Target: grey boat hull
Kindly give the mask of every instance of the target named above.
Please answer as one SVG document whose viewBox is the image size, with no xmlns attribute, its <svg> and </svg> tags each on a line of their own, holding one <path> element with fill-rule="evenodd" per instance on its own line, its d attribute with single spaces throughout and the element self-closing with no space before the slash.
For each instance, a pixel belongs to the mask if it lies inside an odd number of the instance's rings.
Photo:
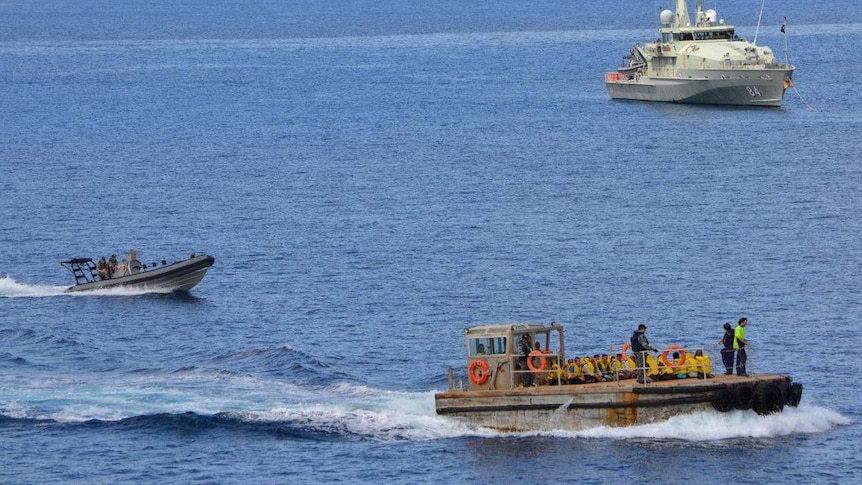
<svg viewBox="0 0 862 485">
<path fill-rule="evenodd" d="M 214 257 L 207 255 L 198 255 L 186 260 L 135 274 L 126 276 L 76 285 L 69 288 L 65 292 L 76 292 L 115 288 L 151 290 L 187 291 L 198 285 L 214 262 Z"/>
<path fill-rule="evenodd" d="M 611 99 L 617 99 L 696 104 L 748 106 L 780 107 L 786 89 L 790 84 L 792 69 L 746 72 L 722 70 L 680 72 L 682 77 L 669 78 L 641 76 L 635 79 L 612 81 L 605 81 Z"/>
</svg>

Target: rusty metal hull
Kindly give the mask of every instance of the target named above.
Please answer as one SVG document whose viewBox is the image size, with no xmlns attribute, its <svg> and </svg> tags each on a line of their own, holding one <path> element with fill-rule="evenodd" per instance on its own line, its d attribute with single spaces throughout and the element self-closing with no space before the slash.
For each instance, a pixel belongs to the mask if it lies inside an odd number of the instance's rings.
<svg viewBox="0 0 862 485">
<path fill-rule="evenodd" d="M 785 403 L 796 405 L 799 401 L 792 398 L 791 381 L 789 376 L 774 374 L 760 374 L 749 377 L 721 376 L 711 379 L 683 379 L 642 385 L 633 380 L 579 385 L 555 385 L 492 391 L 452 390 L 434 395 L 437 414 L 461 418 L 481 426 L 504 431 L 533 431 L 566 430 L 575 431 L 602 426 L 621 427 L 663 421 L 674 416 L 712 409 L 724 410 L 753 408 L 760 414 L 781 411 Z"/>
</svg>

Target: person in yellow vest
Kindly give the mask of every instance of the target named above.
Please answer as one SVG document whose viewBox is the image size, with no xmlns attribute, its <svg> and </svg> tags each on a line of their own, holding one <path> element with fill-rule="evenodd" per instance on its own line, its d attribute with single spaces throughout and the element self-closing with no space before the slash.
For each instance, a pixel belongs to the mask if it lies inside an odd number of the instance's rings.
<svg viewBox="0 0 862 485">
<path fill-rule="evenodd" d="M 588 357 L 584 357 L 582 360 L 582 374 L 584 378 L 585 383 L 601 382 L 602 380 L 601 376 L 597 371 L 595 363 Z"/>
<path fill-rule="evenodd" d="M 658 363 L 655 358 L 652 354 L 647 353 L 645 356 L 646 376 L 647 378 L 656 379 L 659 377 L 660 373 Z"/>
<path fill-rule="evenodd" d="M 694 356 L 694 359 L 696 363 L 696 368 L 697 378 L 701 379 L 708 378 L 713 378 L 714 376 L 711 369 L 711 361 L 708 355 L 704 353 L 702 349 L 697 349 Z"/>
<path fill-rule="evenodd" d="M 697 362 L 694 355 L 691 352 L 685 351 L 686 360 L 683 366 L 681 372 L 685 374 L 685 377 L 694 377 L 697 372 Z"/>
<path fill-rule="evenodd" d="M 745 348 L 748 344 L 745 331 L 748 321 L 746 317 L 739 318 L 738 324 L 734 331 L 734 348 L 736 351 L 736 359 L 737 375 L 740 376 L 748 377 L 749 375 L 746 370 L 746 365 L 747 357 Z"/>
<path fill-rule="evenodd" d="M 563 369 L 558 363 L 554 362 L 551 366 L 549 371 L 547 375 L 547 383 L 551 385 L 559 385 L 565 383 L 565 372 Z"/>
<path fill-rule="evenodd" d="M 566 366 L 564 370 L 566 374 L 566 382 L 569 384 L 584 384 L 585 382 L 583 376 L 580 359 L 577 358 L 567 360 Z"/>
<path fill-rule="evenodd" d="M 658 360 L 659 372 L 657 376 L 659 380 L 668 380 L 676 378 L 679 371 L 678 368 L 671 365 L 668 359 L 666 359 L 664 354 L 660 355 Z M 674 362 L 678 362 L 680 358 L 680 354 L 678 352 L 674 352 L 672 356 Z"/>
</svg>

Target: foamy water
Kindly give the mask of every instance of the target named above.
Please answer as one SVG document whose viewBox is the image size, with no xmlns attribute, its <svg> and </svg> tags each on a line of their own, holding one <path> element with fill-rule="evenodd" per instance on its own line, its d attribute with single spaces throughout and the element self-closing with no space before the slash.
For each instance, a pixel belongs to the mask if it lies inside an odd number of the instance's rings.
<svg viewBox="0 0 862 485">
<path fill-rule="evenodd" d="M 20 283 L 8 275 L 0 279 L 0 298 L 35 298 L 61 296 L 86 297 L 99 296 L 131 296 L 156 293 L 170 293 L 170 290 L 160 289 L 133 289 L 120 287 L 79 292 L 66 292 L 69 286 L 62 286 L 39 284 Z"/>
</svg>

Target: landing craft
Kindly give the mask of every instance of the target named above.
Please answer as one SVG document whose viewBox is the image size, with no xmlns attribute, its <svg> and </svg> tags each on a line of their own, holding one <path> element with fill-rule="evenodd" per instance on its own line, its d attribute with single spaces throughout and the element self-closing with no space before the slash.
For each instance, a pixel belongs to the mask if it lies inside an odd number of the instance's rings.
<svg viewBox="0 0 862 485">
<path fill-rule="evenodd" d="M 710 359 L 694 357 L 698 349 L 683 349 L 673 345 L 662 353 L 662 359 L 672 370 L 672 379 L 640 384 L 633 376 L 636 371 L 623 348 L 618 351 L 629 364 L 612 366 L 610 372 L 598 373 L 596 378 L 584 379 L 583 368 L 566 359 L 564 328 L 553 322 L 549 325 L 526 323 L 486 325 L 466 329 L 467 366 L 466 371 L 466 386 L 456 384 L 455 370 L 449 368 L 449 391 L 434 394 L 437 414 L 461 418 L 482 426 L 503 431 L 537 431 L 564 430 L 575 431 L 602 426 L 622 427 L 663 421 L 674 416 L 713 409 L 722 412 L 751 409 L 762 415 L 781 412 L 785 405 L 798 406 L 802 395 L 802 386 L 784 374 L 712 375 Z M 534 350 L 527 356 L 522 355 L 518 342 L 528 339 Z M 674 351 L 681 355 L 676 359 L 669 358 Z"/>
</svg>

